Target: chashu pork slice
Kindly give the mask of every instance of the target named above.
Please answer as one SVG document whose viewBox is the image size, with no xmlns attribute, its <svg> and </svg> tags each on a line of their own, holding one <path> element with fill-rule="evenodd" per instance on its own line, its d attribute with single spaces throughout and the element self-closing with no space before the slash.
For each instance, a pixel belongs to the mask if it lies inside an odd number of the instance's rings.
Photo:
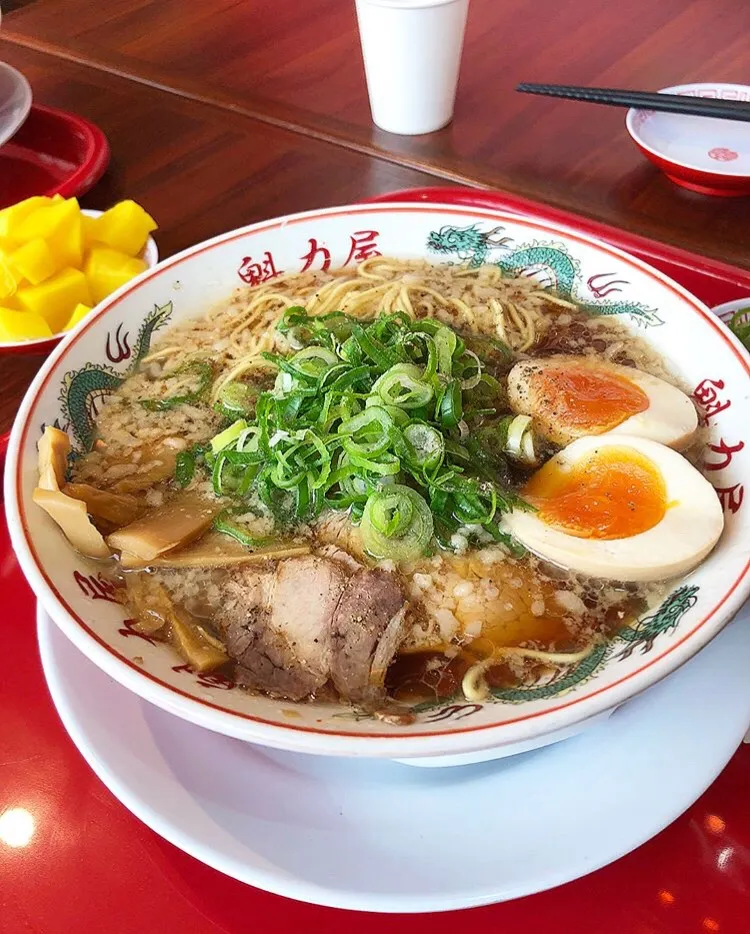
<svg viewBox="0 0 750 934">
<path fill-rule="evenodd" d="M 383 696 L 385 673 L 399 648 L 405 634 L 404 618 L 406 605 L 403 593 L 395 575 L 380 569 L 369 570 L 362 568 L 351 577 L 336 609 L 332 623 L 332 652 L 331 675 L 335 687 L 342 698 L 361 703 L 371 703 Z"/>
<path fill-rule="evenodd" d="M 346 569 L 338 562 L 316 556 L 301 556 L 281 560 L 274 566 L 244 567 L 233 577 L 227 588 L 227 601 L 220 620 L 224 632 L 229 653 L 238 663 L 237 678 L 248 687 L 295 700 L 306 697 L 322 687 L 329 680 L 331 663 L 331 622 L 348 577 Z"/>
<path fill-rule="evenodd" d="M 351 560 L 345 562 L 333 557 L 307 555 L 239 568 L 227 585 L 227 599 L 218 620 L 223 630 L 229 655 L 238 662 L 237 678 L 249 688 L 294 700 L 309 697 L 331 680 L 342 699 L 372 704 L 384 695 L 384 676 L 404 637 L 405 599 L 395 575 L 379 569 L 367 570 Z"/>
</svg>

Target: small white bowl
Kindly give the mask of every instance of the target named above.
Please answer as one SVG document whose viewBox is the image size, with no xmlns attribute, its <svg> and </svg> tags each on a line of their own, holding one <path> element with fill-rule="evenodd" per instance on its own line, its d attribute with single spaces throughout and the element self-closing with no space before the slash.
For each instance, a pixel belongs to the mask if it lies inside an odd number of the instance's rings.
<svg viewBox="0 0 750 934">
<path fill-rule="evenodd" d="M 626 119 L 626 128 L 638 147 L 648 159 L 660 168 L 677 185 L 700 193 L 721 196 L 750 195 L 750 123 L 737 121 L 635 109 L 629 109 Z M 661 89 L 660 93 L 668 93 L 750 103 L 750 86 L 715 82 L 686 84 Z"/>
</svg>

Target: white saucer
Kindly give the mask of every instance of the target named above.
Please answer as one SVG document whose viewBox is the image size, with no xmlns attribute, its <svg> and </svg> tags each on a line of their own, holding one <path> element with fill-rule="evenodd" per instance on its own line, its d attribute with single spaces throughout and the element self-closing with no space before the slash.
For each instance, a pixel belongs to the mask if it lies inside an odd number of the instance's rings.
<svg viewBox="0 0 750 934">
<path fill-rule="evenodd" d="M 720 772 L 741 741 L 750 720 L 750 613 L 746 607 L 737 619 L 689 664 L 613 714 L 607 723 L 554 746 L 491 763 L 443 770 L 414 769 L 386 761 L 329 759 L 263 749 L 204 730 L 148 704 L 113 681 L 81 654 L 40 610 L 38 616 L 39 645 L 48 686 L 66 729 L 99 778 L 137 817 L 176 846 L 229 876 L 275 893 L 322 905 L 383 912 L 439 911 L 492 903 L 544 890 L 586 874 L 622 856 L 660 831 L 692 804 Z"/>
<path fill-rule="evenodd" d="M 32 90 L 26 78 L 18 71 L 7 63 L 0 62 L 0 147 L 9 140 L 26 120 L 32 104 Z"/>
</svg>

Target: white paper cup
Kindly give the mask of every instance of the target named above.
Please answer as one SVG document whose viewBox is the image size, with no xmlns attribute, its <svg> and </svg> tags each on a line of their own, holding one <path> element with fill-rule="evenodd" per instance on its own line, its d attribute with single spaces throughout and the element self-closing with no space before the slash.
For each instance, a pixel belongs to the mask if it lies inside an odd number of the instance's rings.
<svg viewBox="0 0 750 934">
<path fill-rule="evenodd" d="M 452 120 L 469 0 L 355 0 L 373 123 L 386 131 L 404 135 L 424 134 L 440 129 Z"/>
</svg>

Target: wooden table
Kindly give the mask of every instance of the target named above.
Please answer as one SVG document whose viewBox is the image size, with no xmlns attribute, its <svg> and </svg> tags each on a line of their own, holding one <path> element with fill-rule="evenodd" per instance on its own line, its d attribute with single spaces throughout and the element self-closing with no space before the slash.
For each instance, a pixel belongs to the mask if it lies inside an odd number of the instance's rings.
<svg viewBox="0 0 750 934">
<path fill-rule="evenodd" d="M 21 6 L 3 19 L 3 34 L 10 43 L 43 49 L 151 84 L 320 139 L 467 184 L 500 187 L 748 267 L 749 199 L 719 199 L 691 194 L 673 186 L 641 157 L 624 132 L 623 111 L 517 95 L 512 89 L 519 80 L 656 88 L 689 80 L 747 81 L 747 37 L 750 32 L 750 5 L 733 0 L 632 0 L 620 4 L 589 0 L 472 0 L 454 124 L 435 134 L 414 138 L 393 136 L 373 128 L 370 119 L 352 0 L 320 0 L 312 5 L 293 0 L 216 0 L 188 3 L 183 0 L 13 0 Z"/>
<path fill-rule="evenodd" d="M 131 197 L 146 205 L 161 223 L 157 238 L 162 255 L 168 255 L 221 232 L 268 217 L 350 201 L 394 189 L 433 184 L 435 178 L 399 165 L 272 126 L 119 77 L 24 48 L 0 42 L 0 58 L 20 69 L 30 80 L 37 100 L 77 112 L 97 123 L 107 135 L 112 149 L 112 163 L 104 178 L 83 201 L 85 207 L 104 209 L 122 197 Z M 25 390 L 44 359 L 24 356 L 0 357 L 0 435 L 9 428 Z"/>
<path fill-rule="evenodd" d="M 457 122 L 444 132 L 413 140 L 383 134 L 370 128 L 349 0 L 318 0 L 314 12 L 297 0 L 210 0 L 188 3 L 183 0 L 5 0 L 0 56 L 30 77 L 37 100 L 79 112 L 101 125 L 112 145 L 112 166 L 83 204 L 101 208 L 126 195 L 142 201 L 160 220 L 158 239 L 163 256 L 231 227 L 286 212 L 348 201 L 388 190 L 458 178 L 474 185 L 495 184 L 747 265 L 747 202 L 720 202 L 681 194 L 641 162 L 623 138 L 620 115 L 604 111 L 573 133 L 565 131 L 577 108 L 513 98 L 507 91 L 518 77 L 656 85 L 696 74 L 742 79 L 737 62 L 750 24 L 743 4 L 726 0 L 702 3 L 632 1 L 620 11 L 607 5 L 608 32 L 596 25 L 606 4 L 576 0 L 576 7 L 537 0 L 552 12 L 523 23 L 528 0 L 474 0 Z M 34 641 L 32 597 L 11 557 L 0 508 L 0 585 L 5 601 L 8 668 L 0 721 L 15 744 L 0 741 L 0 809 L 17 802 L 34 811 L 39 825 L 30 848 L 1 851 L 0 931 L 66 934 L 75 929 L 130 934 L 135 930 L 209 934 L 271 926 L 278 931 L 376 929 L 383 922 L 373 916 L 327 913 L 242 886 L 171 847 L 125 812 L 88 769 L 66 736 L 45 692 Z M 745 932 L 748 870 L 747 751 L 743 749 L 687 816 L 635 853 L 592 876 L 526 900 L 474 911 L 472 918 L 493 930 L 548 931 L 569 917 L 585 932 Z M 41 359 L 0 357 L 0 433 L 7 427 Z M 466 918 L 446 915 L 388 920 L 393 932 L 451 931 Z M 677 47 L 685 49 L 669 74 L 661 55 Z"/>
</svg>

